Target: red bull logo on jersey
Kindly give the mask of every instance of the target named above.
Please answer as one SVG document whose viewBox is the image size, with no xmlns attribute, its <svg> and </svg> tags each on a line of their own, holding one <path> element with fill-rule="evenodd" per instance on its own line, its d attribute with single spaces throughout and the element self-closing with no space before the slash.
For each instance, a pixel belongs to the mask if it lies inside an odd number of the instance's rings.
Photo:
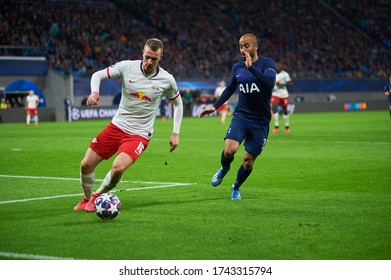
<svg viewBox="0 0 391 280">
<path fill-rule="evenodd" d="M 133 92 L 129 94 L 130 96 L 135 98 L 139 100 L 141 103 L 141 101 L 152 102 L 152 99 L 143 92 Z"/>
<path fill-rule="evenodd" d="M 256 83 L 252 83 L 250 84 L 246 83 L 244 84 L 240 84 L 239 87 L 239 91 L 240 91 L 244 93 L 260 92 L 259 88 L 257 87 Z"/>
</svg>

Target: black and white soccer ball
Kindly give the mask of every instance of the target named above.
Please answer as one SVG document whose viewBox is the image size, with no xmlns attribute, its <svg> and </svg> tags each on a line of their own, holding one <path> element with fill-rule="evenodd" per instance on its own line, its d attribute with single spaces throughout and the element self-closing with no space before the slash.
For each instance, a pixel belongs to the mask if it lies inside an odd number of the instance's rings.
<svg viewBox="0 0 391 280">
<path fill-rule="evenodd" d="M 112 219 L 113 219 L 118 216 L 119 213 L 121 208 L 121 203 L 117 196 L 113 194 L 109 193 L 103 193 L 95 200 L 94 207 L 96 215 L 100 218 L 105 220 Z"/>
</svg>

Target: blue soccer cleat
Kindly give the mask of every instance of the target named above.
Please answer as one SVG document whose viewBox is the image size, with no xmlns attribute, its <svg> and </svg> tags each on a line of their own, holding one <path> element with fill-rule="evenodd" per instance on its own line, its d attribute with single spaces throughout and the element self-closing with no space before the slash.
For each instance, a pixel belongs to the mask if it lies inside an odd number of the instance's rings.
<svg viewBox="0 0 391 280">
<path fill-rule="evenodd" d="M 212 186 L 216 187 L 216 186 L 220 185 L 224 177 L 228 172 L 229 171 L 226 171 L 221 168 L 214 174 L 214 176 L 212 178 L 211 182 Z"/>
<path fill-rule="evenodd" d="M 241 189 L 236 189 L 233 187 L 232 186 L 232 190 L 231 199 L 234 200 L 239 200 L 241 199 L 240 190 Z"/>
</svg>

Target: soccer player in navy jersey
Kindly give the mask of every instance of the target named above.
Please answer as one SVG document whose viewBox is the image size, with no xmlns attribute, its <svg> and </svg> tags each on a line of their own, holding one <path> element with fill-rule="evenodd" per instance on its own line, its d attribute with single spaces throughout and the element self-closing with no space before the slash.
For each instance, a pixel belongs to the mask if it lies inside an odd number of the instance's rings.
<svg viewBox="0 0 391 280">
<path fill-rule="evenodd" d="M 389 83 L 387 83 L 384 87 L 384 94 L 388 97 L 388 101 L 390 117 L 391 117 L 391 74 L 389 78 Z"/>
<path fill-rule="evenodd" d="M 221 167 L 212 178 L 211 183 L 215 187 L 221 184 L 222 180 L 229 170 L 235 154 L 238 150 L 241 143 L 244 141 L 245 151 L 242 163 L 237 172 L 237 177 L 232 187 L 231 200 L 237 200 L 241 199 L 240 188 L 252 171 L 255 160 L 261 153 L 266 143 L 269 132 L 269 125 L 271 118 L 271 113 L 270 102 L 273 88 L 275 84 L 276 78 L 275 62 L 270 58 L 258 56 L 258 44 L 256 36 L 252 34 L 244 34 L 239 41 L 239 47 L 243 60 L 233 65 L 231 72 L 231 78 L 226 88 L 214 105 L 206 108 L 200 113 L 200 117 L 214 112 L 230 98 L 237 88 L 239 95 L 238 103 L 234 112 L 232 120 L 225 137 L 225 147 L 221 155 Z"/>
</svg>

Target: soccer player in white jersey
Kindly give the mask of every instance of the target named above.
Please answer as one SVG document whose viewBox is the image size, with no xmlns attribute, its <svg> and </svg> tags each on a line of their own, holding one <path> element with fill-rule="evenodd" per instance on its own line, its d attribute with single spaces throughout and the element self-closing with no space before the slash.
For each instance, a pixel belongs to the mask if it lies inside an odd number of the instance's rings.
<svg viewBox="0 0 391 280">
<path fill-rule="evenodd" d="M 276 83 L 272 93 L 271 102 L 271 107 L 273 116 L 274 124 L 274 128 L 271 133 L 277 133 L 279 130 L 279 114 L 277 110 L 278 106 L 280 106 L 282 111 L 285 126 L 284 133 L 288 133 L 290 132 L 288 108 L 288 100 L 289 94 L 286 86 L 292 85 L 292 81 L 288 72 L 286 72 L 283 66 L 279 63 L 277 63 L 276 66 L 277 73 L 276 78 Z"/>
<path fill-rule="evenodd" d="M 218 110 L 220 115 L 221 123 L 224 124 L 225 124 L 226 117 L 228 112 L 228 101 L 227 101 L 222 105 L 220 106 Z M 226 85 L 225 81 L 220 81 L 219 85 L 215 90 L 214 96 L 218 99 L 219 98 L 226 87 Z"/>
<path fill-rule="evenodd" d="M 163 56 L 163 44 L 160 39 L 152 38 L 147 40 L 144 47 L 142 60 L 128 60 L 119 62 L 103 70 L 98 71 L 93 74 L 91 80 L 91 92 L 87 101 L 87 106 L 98 105 L 99 101 L 99 87 L 102 79 L 118 78 L 122 79 L 122 94 L 119 109 L 109 125 L 97 136 L 92 140 L 80 165 L 80 180 L 84 195 L 82 200 L 75 206 L 73 210 L 85 210 L 89 212 L 94 211 L 94 203 L 99 194 L 108 192 L 118 184 L 127 168 L 134 163 L 145 150 L 153 134 L 153 129 L 157 111 L 161 102 L 162 97 L 164 93 L 174 106 L 174 120 L 173 131 L 169 139 L 170 153 L 179 145 L 179 135 L 183 112 L 182 100 L 174 77 L 158 65 Z M 102 161 L 109 158 L 117 152 L 117 156 L 113 162 L 112 167 L 95 193 L 92 192 L 95 175 L 94 169 Z"/>
<path fill-rule="evenodd" d="M 26 98 L 26 125 L 28 126 L 30 125 L 31 117 L 32 115 L 34 118 L 34 125 L 37 126 L 38 124 L 38 113 L 39 97 L 36 95 L 35 95 L 33 90 L 30 90 L 28 95 Z"/>
</svg>

